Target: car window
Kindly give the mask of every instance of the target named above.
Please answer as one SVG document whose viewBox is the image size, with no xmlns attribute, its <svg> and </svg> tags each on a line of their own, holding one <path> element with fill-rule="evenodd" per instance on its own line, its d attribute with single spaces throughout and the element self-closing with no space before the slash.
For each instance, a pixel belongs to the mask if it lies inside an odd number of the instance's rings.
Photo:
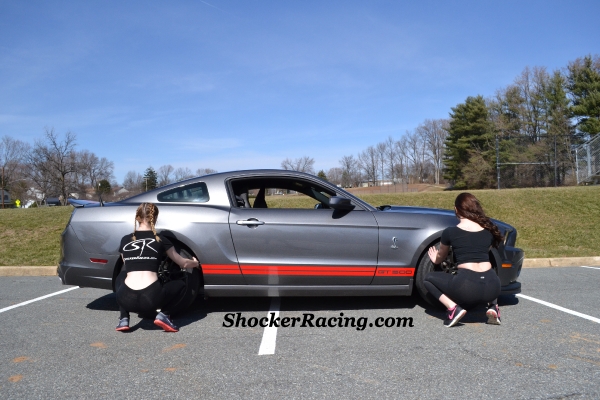
<svg viewBox="0 0 600 400">
<path fill-rule="evenodd" d="M 232 187 L 235 194 L 237 206 L 241 208 L 257 208 L 302 209 L 328 208 L 329 198 L 336 193 L 312 181 L 288 178 L 252 178 L 250 179 L 232 181 Z"/>
<path fill-rule="evenodd" d="M 209 201 L 209 196 L 207 187 L 204 182 L 199 182 L 190 184 L 165 191 L 158 195 L 158 202 L 182 202 L 203 203 Z"/>
</svg>

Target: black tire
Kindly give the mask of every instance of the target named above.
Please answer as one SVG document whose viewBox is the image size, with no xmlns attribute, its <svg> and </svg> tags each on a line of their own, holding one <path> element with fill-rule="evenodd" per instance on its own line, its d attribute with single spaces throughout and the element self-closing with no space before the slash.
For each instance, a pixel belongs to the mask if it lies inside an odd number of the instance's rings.
<svg viewBox="0 0 600 400">
<path fill-rule="evenodd" d="M 158 273 L 160 281 L 163 283 L 174 280 L 184 280 L 186 289 L 173 307 L 172 313 L 175 315 L 184 311 L 194 302 L 203 284 L 201 271 L 199 269 L 195 268 L 189 272 L 180 268 L 177 264 L 167 257 L 161 264 Z M 183 257 L 189 259 L 193 258 L 191 251 L 175 242 L 174 246 L 177 252 Z"/>
<path fill-rule="evenodd" d="M 415 282 L 415 286 L 420 297 L 425 300 L 429 304 L 439 308 L 444 308 L 440 301 L 434 297 L 429 293 L 424 285 L 424 280 L 428 273 L 433 272 L 442 272 L 451 273 L 455 268 L 452 251 L 451 248 L 446 259 L 440 265 L 434 265 L 427 253 L 429 246 L 421 256 L 417 270 Z M 433 245 L 438 249 L 440 244 L 439 241 Z"/>
</svg>

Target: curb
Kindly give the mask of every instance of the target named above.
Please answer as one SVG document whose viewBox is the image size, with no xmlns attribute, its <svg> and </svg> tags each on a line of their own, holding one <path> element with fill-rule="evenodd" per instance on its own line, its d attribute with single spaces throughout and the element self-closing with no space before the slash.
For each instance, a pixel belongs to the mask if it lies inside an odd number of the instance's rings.
<svg viewBox="0 0 600 400">
<path fill-rule="evenodd" d="M 539 268 L 562 267 L 591 266 L 600 266 L 600 256 L 594 257 L 581 257 L 559 258 L 526 258 L 523 263 L 523 268 Z M 57 266 L 0 266 L 0 277 L 5 276 L 57 276 Z"/>
<path fill-rule="evenodd" d="M 593 266 L 600 266 L 600 257 L 573 257 L 569 258 L 535 258 L 525 259 L 523 263 L 523 268 L 536 268 L 559 267 Z"/>
<path fill-rule="evenodd" d="M 57 266 L 0 266 L 0 276 L 57 276 Z"/>
</svg>

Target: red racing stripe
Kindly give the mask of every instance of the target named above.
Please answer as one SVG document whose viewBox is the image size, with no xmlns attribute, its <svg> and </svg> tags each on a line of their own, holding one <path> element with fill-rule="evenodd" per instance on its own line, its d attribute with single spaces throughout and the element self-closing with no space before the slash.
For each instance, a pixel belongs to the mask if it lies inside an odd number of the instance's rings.
<svg viewBox="0 0 600 400">
<path fill-rule="evenodd" d="M 241 273 L 239 268 L 237 264 L 202 264 L 202 270 L 204 274 L 208 274 L 210 275 L 214 274 L 225 275 L 240 275 Z"/>
<path fill-rule="evenodd" d="M 241 265 L 241 269 L 243 273 L 249 275 L 284 275 L 307 276 L 373 276 L 375 272 L 376 267 L 366 266 L 305 266 L 298 266 L 264 265 Z"/>
</svg>

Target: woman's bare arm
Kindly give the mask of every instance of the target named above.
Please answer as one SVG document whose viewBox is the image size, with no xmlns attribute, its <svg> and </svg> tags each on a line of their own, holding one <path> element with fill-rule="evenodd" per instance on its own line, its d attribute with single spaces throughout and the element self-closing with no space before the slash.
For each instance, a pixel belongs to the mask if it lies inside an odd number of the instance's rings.
<svg viewBox="0 0 600 400">
<path fill-rule="evenodd" d="M 172 260 L 182 268 L 184 269 L 191 268 L 195 267 L 199 269 L 200 265 L 196 258 L 188 259 L 184 258 L 176 252 L 174 247 L 170 247 L 166 252 L 169 258 Z"/>
</svg>

